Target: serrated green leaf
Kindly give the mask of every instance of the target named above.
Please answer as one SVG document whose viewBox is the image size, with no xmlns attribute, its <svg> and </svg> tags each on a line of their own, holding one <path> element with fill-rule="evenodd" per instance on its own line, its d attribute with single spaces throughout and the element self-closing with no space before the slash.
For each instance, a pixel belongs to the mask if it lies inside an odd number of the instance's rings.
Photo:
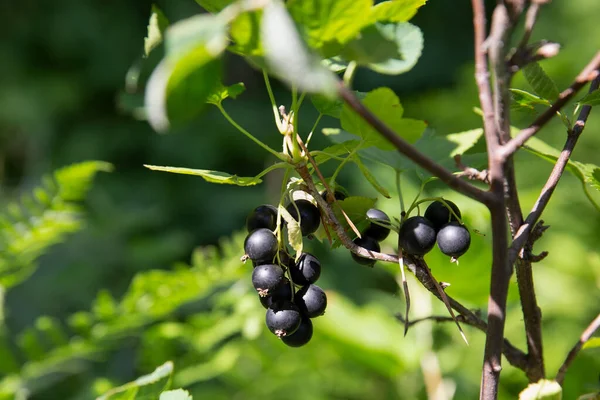
<svg viewBox="0 0 600 400">
<path fill-rule="evenodd" d="M 296 257 L 299 257 L 301 255 L 303 246 L 302 234 L 299 222 L 302 221 L 296 221 L 288 211 L 281 205 L 279 205 L 278 210 L 280 215 L 286 222 L 286 227 L 288 235 L 288 244 L 294 249 L 296 253 Z"/>
<path fill-rule="evenodd" d="M 598 348 L 600 348 L 600 337 L 594 337 L 590 339 L 585 343 L 584 344 L 582 348 L 584 350 Z"/>
<path fill-rule="evenodd" d="M 359 156 L 355 155 L 353 158 L 353 160 L 359 168 L 362 173 L 369 183 L 382 195 L 387 198 L 391 198 L 389 192 L 379 183 L 375 177 L 363 163 Z"/>
<path fill-rule="evenodd" d="M 245 88 L 245 84 L 241 82 L 226 87 L 220 83 L 207 98 L 207 103 L 217 105 L 221 105 L 222 101 L 228 98 L 232 98 L 234 99 L 239 95 L 244 92 Z"/>
<path fill-rule="evenodd" d="M 126 384 L 113 389 L 97 399 L 98 400 L 134 399 L 139 400 L 152 400 L 158 398 L 162 392 L 168 389 L 173 371 L 173 363 L 169 361 L 164 364 L 156 368 L 156 370 L 150 374 L 146 375 Z"/>
<path fill-rule="evenodd" d="M 199 176 L 206 180 L 208 182 L 222 184 L 230 184 L 240 186 L 252 186 L 262 182 L 261 178 L 253 177 L 239 177 L 236 175 L 231 175 L 227 173 L 211 170 L 194 169 L 186 168 L 164 166 L 144 165 L 147 168 L 152 170 L 168 172 L 180 174 Z"/>
<path fill-rule="evenodd" d="M 261 39 L 265 54 L 265 58 L 270 71 L 288 84 L 296 87 L 300 90 L 310 93 L 320 93 L 330 98 L 334 98 L 337 90 L 337 77 L 321 64 L 319 59 L 311 53 L 303 42 L 290 15 L 280 0 L 273 0 L 264 8 L 261 29 Z"/>
<path fill-rule="evenodd" d="M 157 5 L 153 4 L 152 6 L 151 13 L 147 30 L 147 35 L 144 41 L 144 54 L 147 58 L 152 50 L 162 43 L 164 33 L 170 23 L 164 14 Z"/>
<path fill-rule="evenodd" d="M 287 6 L 292 17 L 300 27 L 310 47 L 317 49 L 321 49 L 332 43 L 343 44 L 352 39 L 359 33 L 361 29 L 369 23 L 370 10 L 372 5 L 372 0 L 290 0 Z"/>
<path fill-rule="evenodd" d="M 335 157 L 338 157 L 349 154 L 355 151 L 363 143 L 359 140 L 350 140 L 332 145 L 318 152 L 314 157 L 315 162 L 319 165 Z"/>
<path fill-rule="evenodd" d="M 483 134 L 483 129 L 477 127 L 477 129 L 456 133 L 446 135 L 445 138 L 449 141 L 458 145 L 450 152 L 450 157 L 463 154 L 474 146 Z"/>
<path fill-rule="evenodd" d="M 339 119 L 343 108 L 344 102 L 338 98 L 332 99 L 326 97 L 321 95 L 312 95 L 311 98 L 311 102 L 320 113 L 324 115 L 328 115 Z M 367 93 L 355 91 L 355 95 L 362 100 L 365 98 L 366 94 Z"/>
<path fill-rule="evenodd" d="M 562 400 L 562 388 L 558 382 L 543 379 L 535 383 L 529 384 L 528 387 L 519 394 L 519 400 Z"/>
<path fill-rule="evenodd" d="M 235 2 L 237 0 L 196 0 L 197 3 L 207 11 L 211 13 L 216 13 L 222 10 L 229 5 Z"/>
<path fill-rule="evenodd" d="M 513 102 L 512 107 L 520 107 L 534 110 L 534 105 L 540 105 L 549 106 L 552 104 L 548 100 L 535 95 L 526 91 L 518 89 L 510 89 L 511 97 Z"/>
<path fill-rule="evenodd" d="M 427 0 L 392 0 L 390 1 L 384 1 L 377 4 L 371 9 L 371 17 L 372 21 L 391 22 L 405 22 L 411 19 L 416 13 L 419 8 L 425 4 Z"/>
<path fill-rule="evenodd" d="M 172 390 L 166 391 L 160 394 L 159 400 L 193 400 L 193 398 L 189 393 L 188 391 L 181 389 L 175 389 L 177 390 Z"/>
<path fill-rule="evenodd" d="M 578 104 L 595 106 L 600 105 L 600 89 L 597 89 L 592 92 L 587 94 L 578 101 Z"/>
<path fill-rule="evenodd" d="M 557 99 L 559 95 L 558 89 L 554 81 L 549 77 L 538 63 L 530 63 L 522 69 L 525 78 L 531 86 L 536 94 L 547 100 L 553 101 Z"/>
<path fill-rule="evenodd" d="M 202 14 L 181 21 L 169 27 L 166 32 L 165 39 L 166 56 L 159 64 L 150 76 L 145 93 L 145 108 L 148 121 L 153 128 L 160 132 L 166 131 L 173 122 L 185 122 L 196 115 L 220 81 L 221 64 L 220 57 L 227 45 L 226 26 L 223 20 L 213 15 Z"/>
<path fill-rule="evenodd" d="M 378 88 L 368 93 L 365 97 L 363 102 L 366 107 L 407 141 L 413 143 L 421 136 L 427 125 L 422 121 L 402 118 L 403 112 L 403 108 L 398 98 L 392 90 L 388 88 Z M 385 150 L 390 150 L 395 148 L 352 109 L 346 103 L 343 107 L 341 117 L 341 125 L 344 130 L 361 137 L 365 141 L 365 145 L 378 147 Z"/>
</svg>

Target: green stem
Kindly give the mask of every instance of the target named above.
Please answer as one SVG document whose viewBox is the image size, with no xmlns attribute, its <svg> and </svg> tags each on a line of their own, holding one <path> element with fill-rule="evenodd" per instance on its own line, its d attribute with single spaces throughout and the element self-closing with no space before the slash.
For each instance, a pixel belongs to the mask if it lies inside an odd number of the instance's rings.
<svg viewBox="0 0 600 400">
<path fill-rule="evenodd" d="M 287 162 L 280 162 L 272 165 L 261 172 L 257 175 L 256 174 L 255 178 L 261 178 L 265 175 L 274 170 L 280 168 L 291 168 L 289 163 Z"/>
<path fill-rule="evenodd" d="M 348 65 L 345 71 L 343 76 L 343 80 L 345 84 L 348 88 L 351 88 L 354 75 L 356 71 L 357 66 L 357 62 L 351 61 Z"/>
<path fill-rule="evenodd" d="M 324 114 L 320 113 L 315 122 L 309 134 L 305 143 L 305 144 L 308 148 L 308 145 L 317 126 Z"/>
<path fill-rule="evenodd" d="M 396 186 L 399 198 L 401 214 L 405 211 L 405 206 L 401 189 L 401 171 L 399 170 L 395 170 L 396 174 Z"/>
<path fill-rule="evenodd" d="M 350 160 L 352 160 L 352 158 L 355 153 L 360 147 L 361 146 L 357 146 L 353 151 L 349 153 L 349 154 L 339 165 L 330 179 L 331 184 L 335 183 L 337 176 L 341 171 L 344 165 Z"/>
<path fill-rule="evenodd" d="M 251 134 L 246 130 L 234 121 L 224 109 L 221 105 L 217 106 L 223 115 L 230 123 L 233 126 L 239 131 L 257 144 L 264 149 L 279 159 L 285 162 L 288 161 L 284 155 L 274 150 Z"/>
<path fill-rule="evenodd" d="M 263 69 L 262 71 L 267 91 L 269 96 L 273 111 L 275 119 L 276 125 L 280 133 L 284 133 L 283 131 L 283 127 L 281 119 L 276 101 L 271 87 L 269 78 L 267 72 Z"/>
</svg>

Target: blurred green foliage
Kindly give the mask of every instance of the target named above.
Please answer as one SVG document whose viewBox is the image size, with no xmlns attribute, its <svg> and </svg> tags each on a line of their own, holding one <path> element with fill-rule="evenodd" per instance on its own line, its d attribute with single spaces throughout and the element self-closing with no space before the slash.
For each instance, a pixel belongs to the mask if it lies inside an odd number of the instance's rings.
<svg viewBox="0 0 600 400">
<path fill-rule="evenodd" d="M 174 362 L 173 387 L 184 387 L 197 398 L 292 399 L 427 398 L 424 373 L 460 399 L 477 398 L 484 339 L 482 333 L 466 327 L 471 346 L 465 347 L 453 326 L 425 323 L 414 326 L 406 337 L 394 315 L 404 309 L 396 266 L 377 264 L 373 271 L 356 265 L 345 249 L 330 250 L 316 242 L 306 245 L 325 265 L 320 285 L 328 291 L 330 302 L 326 315 L 315 320 L 315 336 L 309 347 L 288 349 L 264 329 L 263 310 L 250 285 L 250 268 L 240 263 L 243 235 L 238 232 L 251 208 L 278 197 L 279 180 L 270 174 L 260 186 L 242 188 L 214 185 L 195 177 L 156 173 L 143 168 L 143 164 L 171 165 L 227 171 L 253 177 L 273 160 L 233 130 L 214 108 L 207 109 L 198 119 L 168 135 L 156 135 L 144 121 L 136 121 L 126 110 L 142 102 L 131 78 L 139 67 L 142 81 L 158 58 L 140 64 L 151 2 L 54 1 L 0 2 L 0 162 L 0 204 L 4 206 L 33 190 L 41 176 L 73 162 L 98 158 L 114 165 L 114 173 L 99 175 L 84 203 L 86 227 L 40 257 L 38 270 L 27 280 L 4 293 L 5 324 L 0 333 L 0 393 L 9 398 L 24 384 L 33 399 L 89 399 L 150 372 L 170 359 Z M 600 310 L 600 217 L 583 195 L 577 178 L 566 174 L 543 218 L 552 227 L 536 245 L 536 250 L 550 250 L 550 256 L 534 267 L 535 283 L 544 321 L 544 342 L 548 375 L 552 376 L 583 329 Z M 406 118 L 424 119 L 441 135 L 480 127 L 480 117 L 471 111 L 478 103 L 473 79 L 471 14 L 468 2 L 429 1 L 411 22 L 423 29 L 425 47 L 416 68 L 396 79 L 358 70 L 355 88 L 365 92 L 381 85 L 391 86 L 400 97 Z M 559 56 L 541 64 L 561 89 L 567 86 L 598 48 L 600 4 L 595 0 L 576 0 L 543 6 L 532 40 L 549 39 L 564 44 Z M 472 308 L 485 310 L 489 283 L 490 239 L 486 209 L 435 184 L 428 193 L 446 196 L 460 206 L 467 224 L 482 233 L 473 237 L 472 248 L 456 267 L 435 249 L 426 259 L 438 279 L 453 284 L 446 291 Z M 244 82 L 248 91 L 226 106 L 229 113 L 256 136 L 276 149 L 280 140 L 260 74 L 234 55 L 226 60 L 226 82 Z M 370 171 L 394 198 L 383 200 L 355 166 L 344 168 L 339 180 L 354 194 L 380 198 L 377 205 L 393 216 L 399 214 L 392 170 L 369 164 Z M 600 359 L 598 349 L 583 350 L 566 377 L 564 399 L 599 389 Z M 524 210 L 531 208 L 552 165 L 522 151 L 516 157 L 520 193 Z M 594 110 L 573 157 L 581 163 L 598 163 L 600 120 Z M 516 284 L 509 295 L 507 337 L 522 348 L 525 344 Z M 445 313 L 444 307 L 410 279 L 414 317 Z M 527 384 L 524 375 L 504 362 L 501 395 L 512 400 Z M 156 2 L 172 23 L 199 11 L 197 4 L 190 0 Z M 556 118 L 539 138 L 560 149 L 566 133 Z M 308 130 L 317 114 L 307 102 L 300 130 Z M 529 112 L 514 111 L 515 126 L 524 126 L 533 118 Z M 411 198 L 416 192 L 415 180 L 404 179 L 404 198 Z M 275 91 L 279 103 L 290 103 L 286 89 L 278 86 Z M 514 81 L 517 88 L 532 91 L 519 73 Z M 329 141 L 317 134 L 311 146 L 324 147 Z M 394 238 L 384 244 L 385 251 L 394 251 Z M 320 126 L 332 126 L 326 117 Z"/>
</svg>

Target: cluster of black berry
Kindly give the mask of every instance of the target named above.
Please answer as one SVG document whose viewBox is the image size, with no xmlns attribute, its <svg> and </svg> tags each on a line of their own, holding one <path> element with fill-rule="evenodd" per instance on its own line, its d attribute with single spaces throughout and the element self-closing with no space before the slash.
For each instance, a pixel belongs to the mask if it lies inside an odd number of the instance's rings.
<svg viewBox="0 0 600 400">
<path fill-rule="evenodd" d="M 366 229 L 361 232 L 361 237 L 354 239 L 354 243 L 359 246 L 363 247 L 368 250 L 376 252 L 380 252 L 380 247 L 379 242 L 383 241 L 390 233 L 390 228 L 386 227 L 390 225 L 390 220 L 387 214 L 378 209 L 372 208 L 367 211 L 367 217 L 370 223 Z M 364 265 L 373 266 L 375 262 L 375 260 L 359 256 L 353 253 L 350 254 L 357 263 Z"/>
<path fill-rule="evenodd" d="M 422 256 L 429 252 L 434 246 L 437 240 L 438 246 L 442 253 L 446 255 L 451 256 L 453 261 L 457 259 L 467 251 L 470 245 L 470 234 L 467 228 L 458 222 L 458 218 L 461 218 L 461 213 L 457 206 L 451 201 L 444 200 L 446 204 L 440 201 L 436 201 L 430 204 L 423 216 L 416 216 L 406 219 L 400 228 L 399 235 L 399 245 L 405 253 L 413 255 Z"/>
<path fill-rule="evenodd" d="M 245 241 L 245 259 L 251 259 L 254 267 L 252 278 L 253 285 L 257 291 L 262 305 L 266 308 L 266 324 L 269 330 L 277 336 L 288 346 L 299 347 L 308 343 L 314 334 L 311 319 L 324 314 L 327 304 L 326 293 L 315 284 L 321 274 L 321 265 L 318 259 L 309 253 L 301 253 L 296 260 L 289 255 L 286 246 L 280 247 L 275 233 L 278 215 L 277 209 L 270 205 L 262 205 L 253 210 L 248 217 L 246 223 L 249 234 Z M 289 204 L 286 209 L 294 219 L 299 220 L 300 228 L 303 236 L 314 233 L 320 225 L 320 210 L 308 200 L 301 199 Z"/>
</svg>

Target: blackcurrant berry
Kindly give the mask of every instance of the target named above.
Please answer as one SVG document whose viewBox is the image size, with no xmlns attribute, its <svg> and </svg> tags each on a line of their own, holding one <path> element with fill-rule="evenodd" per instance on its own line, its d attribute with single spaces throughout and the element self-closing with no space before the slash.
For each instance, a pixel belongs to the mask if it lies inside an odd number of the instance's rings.
<svg viewBox="0 0 600 400">
<path fill-rule="evenodd" d="M 368 250 L 376 252 L 380 252 L 380 245 L 376 240 L 371 237 L 367 236 L 363 236 L 362 238 L 357 238 L 353 241 L 356 245 L 364 248 Z M 362 265 L 373 266 L 376 261 L 365 257 L 362 257 L 354 253 L 351 253 L 352 258 L 358 263 Z"/>
<path fill-rule="evenodd" d="M 246 227 L 249 233 L 253 231 L 260 228 L 265 228 L 273 231 L 276 229 L 277 221 L 277 210 L 274 206 L 270 205 L 261 205 L 254 209 L 248 216 L 246 220 Z"/>
<path fill-rule="evenodd" d="M 327 304 L 327 298 L 325 292 L 318 286 L 311 284 L 300 288 L 294 296 L 294 300 L 303 315 L 307 316 L 310 318 L 314 318 L 324 314 Z"/>
<path fill-rule="evenodd" d="M 431 222 L 426 218 L 418 216 L 407 218 L 400 227 L 399 236 L 399 246 L 408 254 L 422 256 L 431 250 L 435 244 L 436 238 L 436 232 Z"/>
<path fill-rule="evenodd" d="M 363 235 L 371 237 L 379 242 L 385 239 L 390 233 L 390 229 L 374 222 L 371 222 L 369 226 L 364 230 Z M 378 209 L 372 208 L 367 211 L 367 217 L 369 220 L 374 221 L 385 223 L 390 223 L 390 219 L 387 214 L 382 211 Z"/>
<path fill-rule="evenodd" d="M 299 220 L 298 216 L 298 210 L 300 213 L 300 221 L 299 221 L 301 230 L 303 236 L 313 233 L 317 230 L 320 224 L 320 212 L 318 208 L 308 200 L 300 199 L 290 204 L 285 208 L 297 222 Z"/>
<path fill-rule="evenodd" d="M 307 285 L 316 282 L 320 276 L 321 270 L 321 265 L 318 259 L 310 253 L 302 253 L 296 263 L 290 265 L 290 271 L 293 282 L 297 285 Z"/>
<path fill-rule="evenodd" d="M 296 305 L 290 301 L 283 301 L 281 302 L 277 302 L 267 309 L 266 316 L 266 324 L 269 330 L 280 338 L 293 334 L 299 327 L 302 317 L 300 311 Z"/>
<path fill-rule="evenodd" d="M 334 198 L 339 201 L 341 201 L 347 198 L 347 194 L 338 189 L 335 189 L 334 192 Z M 329 203 L 330 203 L 327 196 L 327 191 L 324 191 L 320 193 L 320 194 L 325 201 Z"/>
<path fill-rule="evenodd" d="M 265 297 L 272 293 L 274 293 L 284 281 L 284 274 L 283 270 L 279 265 L 273 264 L 262 264 L 253 269 L 252 280 L 253 285 L 261 297 Z"/>
<path fill-rule="evenodd" d="M 248 235 L 245 240 L 244 247 L 246 255 L 253 261 L 258 264 L 265 262 L 272 262 L 278 250 L 278 242 L 274 233 L 270 230 L 266 228 L 259 228 Z"/>
<path fill-rule="evenodd" d="M 445 204 L 440 201 L 435 201 L 429 205 L 425 212 L 424 217 L 430 221 L 433 225 L 436 231 L 438 231 L 446 224 L 451 221 L 458 221 L 456 217 L 450 211 Z M 460 219 L 461 213 L 457 205 L 448 200 L 444 201 L 451 207 L 454 212 Z"/>
<path fill-rule="evenodd" d="M 280 339 L 287 345 L 291 347 L 300 347 L 306 345 L 311 339 L 313 335 L 313 325 L 311 320 L 306 317 L 302 317 L 300 325 L 296 331 L 293 334 L 284 336 Z"/>
<path fill-rule="evenodd" d="M 277 302 L 284 301 L 291 301 L 292 297 L 292 290 L 290 282 L 287 278 L 284 278 L 279 286 L 271 293 L 264 297 L 258 296 L 261 303 L 265 308 L 269 308 L 273 304 Z"/>
<path fill-rule="evenodd" d="M 465 253 L 469 248 L 471 239 L 470 234 L 467 228 L 457 222 L 450 222 L 441 228 L 437 235 L 437 242 L 439 247 L 443 254 L 450 256 L 456 259 Z"/>
</svg>

